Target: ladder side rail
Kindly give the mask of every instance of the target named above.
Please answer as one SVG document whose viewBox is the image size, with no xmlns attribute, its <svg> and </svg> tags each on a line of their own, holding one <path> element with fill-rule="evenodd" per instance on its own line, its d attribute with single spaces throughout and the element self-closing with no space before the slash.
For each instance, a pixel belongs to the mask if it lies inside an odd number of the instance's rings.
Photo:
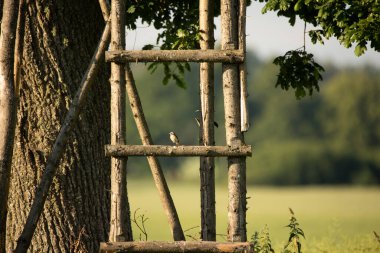
<svg viewBox="0 0 380 253">
<path fill-rule="evenodd" d="M 216 241 L 216 223 L 215 200 L 215 162 L 214 157 L 208 157 L 200 156 L 200 178 L 201 212 L 201 239 L 207 241 Z M 201 111 L 199 120 L 200 124 L 200 145 L 211 146 L 215 145 L 214 128 L 214 63 L 210 62 L 200 62 L 200 97 Z M 200 44 L 201 50 L 208 50 L 214 48 L 214 0 L 199 0 L 199 10 Z"/>
<path fill-rule="evenodd" d="M 133 241 L 133 236 L 131 227 L 130 210 L 127 192 L 127 179 L 126 174 L 127 158 L 115 157 L 111 157 L 111 189 L 110 224 L 109 241 L 113 242 L 122 241 Z M 111 63 L 111 77 L 110 81 L 111 91 L 111 103 L 110 107 L 111 119 L 111 144 L 126 144 L 126 97 L 125 76 L 124 67 L 116 63 Z M 121 50 L 125 48 L 125 5 L 123 0 L 112 0 L 111 5 L 111 39 L 110 46 L 112 50 Z"/>
<path fill-rule="evenodd" d="M 229 194 L 228 213 L 228 241 L 247 241 L 246 230 L 246 187 L 245 183 L 246 163 L 245 157 L 228 157 L 228 190 Z M 223 83 L 224 106 L 225 118 L 226 140 L 228 146 L 240 146 L 244 144 L 243 135 L 241 131 L 241 118 L 240 98 L 239 69 L 237 64 L 222 63 Z M 221 0 L 221 28 L 222 32 L 221 41 L 222 50 L 230 49 L 230 50 L 238 48 L 238 0 Z"/>
</svg>

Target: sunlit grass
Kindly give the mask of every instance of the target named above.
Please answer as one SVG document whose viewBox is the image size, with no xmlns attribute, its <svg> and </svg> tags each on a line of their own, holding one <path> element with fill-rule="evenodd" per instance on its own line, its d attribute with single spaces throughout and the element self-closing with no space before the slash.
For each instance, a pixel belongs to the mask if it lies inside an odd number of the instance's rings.
<svg viewBox="0 0 380 253">
<path fill-rule="evenodd" d="M 306 236 L 303 246 L 310 252 L 358 252 L 357 245 L 372 247 L 377 246 L 372 231 L 380 232 L 380 188 L 338 187 L 249 187 L 247 195 L 251 197 L 248 201 L 247 226 L 249 238 L 256 231 L 261 230 L 267 223 L 274 247 L 278 251 L 288 238 L 288 229 L 285 227 L 288 223 L 290 217 L 288 207 L 292 208 Z M 132 211 L 137 209 L 149 219 L 146 223 L 148 235 L 148 240 L 172 240 L 165 214 L 159 200 L 159 196 L 152 181 L 131 180 L 129 184 L 129 195 Z M 191 236 L 187 239 L 199 238 L 200 210 L 200 204 L 199 189 L 197 184 L 170 180 L 169 185 L 184 230 L 189 230 L 184 233 Z M 228 199 L 227 186 L 218 185 L 216 190 L 217 220 L 217 226 L 218 240 L 225 240 L 227 217 L 227 203 Z M 134 228 L 135 238 L 139 238 L 139 232 Z"/>
</svg>

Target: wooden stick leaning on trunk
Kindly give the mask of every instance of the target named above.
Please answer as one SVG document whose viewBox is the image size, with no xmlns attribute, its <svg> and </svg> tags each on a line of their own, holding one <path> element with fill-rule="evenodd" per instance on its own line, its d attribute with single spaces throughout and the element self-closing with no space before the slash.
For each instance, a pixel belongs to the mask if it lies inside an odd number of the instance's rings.
<svg viewBox="0 0 380 253">
<path fill-rule="evenodd" d="M 17 20 L 17 12 L 19 5 L 17 0 L 12 0 L 3 2 L 0 42 L 0 252 L 5 252 L 7 209 L 7 203 L 9 191 L 9 187 L 13 150 L 17 111 L 17 100 L 14 87 L 14 73 L 13 75 L 14 61 L 15 39 Z"/>
</svg>

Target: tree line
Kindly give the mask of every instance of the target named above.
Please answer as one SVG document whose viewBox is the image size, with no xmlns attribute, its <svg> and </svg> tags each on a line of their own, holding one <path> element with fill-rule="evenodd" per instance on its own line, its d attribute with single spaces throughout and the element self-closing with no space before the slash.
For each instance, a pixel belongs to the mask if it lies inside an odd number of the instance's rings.
<svg viewBox="0 0 380 253">
<path fill-rule="evenodd" d="M 249 89 L 249 105 L 252 128 L 246 133 L 245 141 L 254 146 L 253 157 L 247 160 L 247 181 L 252 184 L 273 184 L 277 185 L 298 184 L 380 184 L 380 111 L 378 104 L 380 97 L 380 76 L 378 69 L 368 66 L 364 67 L 340 67 L 326 64 L 326 71 L 323 75 L 324 79 L 318 92 L 309 97 L 298 100 L 292 92 L 287 92 L 275 87 L 278 68 L 269 61 L 256 59 L 253 52 L 248 55 Z M 192 66 L 193 72 L 186 74 L 186 89 L 172 89 L 173 82 L 163 87 L 160 81 L 160 74 L 144 75 L 145 68 L 141 63 L 134 66 L 138 88 L 141 94 L 144 108 L 150 108 L 145 112 L 155 142 L 161 144 L 170 144 L 168 132 L 175 131 L 183 144 L 196 144 L 198 140 L 198 127 L 195 118 L 199 116 L 197 110 L 199 109 L 198 88 L 199 74 L 196 66 Z M 215 69 L 216 87 L 215 97 L 216 101 L 215 117 L 217 122 L 223 122 L 223 111 L 220 75 L 220 65 Z M 164 168 L 174 176 L 180 176 L 184 170 L 197 170 L 196 163 L 188 169 L 181 164 L 181 160 L 163 159 Z M 145 175 L 149 172 L 144 161 L 130 158 L 130 169 L 132 174 Z M 129 132 L 128 141 L 138 144 L 140 141 L 135 133 L 133 120 L 130 119 L 127 127 Z M 225 145 L 223 123 L 216 130 L 216 144 Z M 224 168 L 217 168 L 216 173 L 223 179 Z"/>
</svg>

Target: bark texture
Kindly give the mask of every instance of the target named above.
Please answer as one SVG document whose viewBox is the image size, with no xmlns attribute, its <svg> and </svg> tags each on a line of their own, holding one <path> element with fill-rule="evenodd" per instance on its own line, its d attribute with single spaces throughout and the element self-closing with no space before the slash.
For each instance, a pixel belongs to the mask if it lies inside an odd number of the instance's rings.
<svg viewBox="0 0 380 253">
<path fill-rule="evenodd" d="M 239 63 L 244 61 L 244 55 L 243 51 L 239 50 L 227 50 L 223 51 L 217 50 L 141 50 L 127 51 L 121 50 L 123 51 L 114 51 L 106 52 L 106 61 L 121 63 L 132 62 L 220 62 Z"/>
<path fill-rule="evenodd" d="M 109 241 L 113 242 L 122 241 L 133 241 L 130 216 L 130 210 L 127 192 L 127 183 L 126 179 L 127 167 L 127 158 L 117 158 L 113 157 L 111 160 L 111 209 Z M 124 67 L 115 63 L 111 63 L 111 70 L 111 145 L 126 143 L 126 97 L 125 76 Z M 125 48 L 125 5 L 123 0 L 113 0 L 111 4 L 111 41 L 110 46 L 111 50 L 121 50 Z"/>
<path fill-rule="evenodd" d="M 16 97 L 14 87 L 14 77 L 13 73 L 14 63 L 14 53 L 16 32 L 18 1 L 11 0 L 5 1 L 3 11 L 4 15 L 1 23 L 0 46 L 0 252 L 5 252 L 6 230 L 6 223 L 8 210 L 7 205 L 8 200 L 11 165 L 12 161 L 15 128 L 16 124 L 16 110 L 17 112 Z"/>
<path fill-rule="evenodd" d="M 216 224 L 215 201 L 215 162 L 213 157 L 200 157 L 200 175 L 201 211 L 201 239 L 207 241 L 216 241 Z M 200 136 L 200 145 L 212 146 L 215 145 L 214 136 L 214 67 L 213 63 L 200 63 L 200 97 L 201 103 Z M 199 0 L 199 22 L 201 34 L 200 46 L 202 50 L 214 49 L 214 21 L 214 4 L 213 0 Z"/>
<path fill-rule="evenodd" d="M 26 7 L 24 46 L 21 74 L 20 100 L 13 160 L 8 223 L 7 248 L 11 251 L 23 227 L 33 199 L 36 187 L 40 181 L 46 161 L 68 109 L 99 40 L 104 24 L 99 7 L 91 1 L 66 1 L 38 0 L 29 2 Z M 109 159 L 104 159 L 103 146 L 109 142 L 109 93 L 105 78 L 99 78 L 85 101 L 86 104 L 78 122 L 75 126 L 52 186 L 30 247 L 30 252 L 68 252 L 73 251 L 94 252 L 98 250 L 100 241 L 106 240 L 109 227 Z"/>
<path fill-rule="evenodd" d="M 238 241 L 246 241 L 246 186 L 245 182 L 246 164 L 245 157 L 236 158 L 234 157 L 228 157 L 228 185 L 229 193 L 228 216 L 228 239 L 233 242 Z M 223 80 L 223 89 L 224 101 L 225 119 L 226 137 L 227 145 L 232 147 L 244 145 L 243 136 L 241 129 L 240 87 L 239 76 L 239 70 L 237 64 L 222 64 Z M 236 49 L 238 46 L 238 14 L 239 0 L 221 0 L 221 15 L 222 35 L 221 42 L 223 50 L 228 49 Z"/>
<path fill-rule="evenodd" d="M 232 243 L 220 242 L 198 241 L 192 241 L 186 242 L 138 242 L 116 243 L 102 243 L 100 252 L 103 253 L 121 252 L 142 253 L 147 253 L 151 252 L 160 253 L 158 252 L 167 253 L 253 253 L 253 244 L 249 243 Z"/>
<path fill-rule="evenodd" d="M 67 143 L 74 127 L 78 120 L 79 114 L 82 108 L 89 90 L 98 72 L 99 64 L 103 59 L 105 50 L 109 43 L 110 33 L 110 26 L 108 21 L 99 44 L 88 68 L 81 82 L 81 84 L 72 102 L 61 127 L 50 154 L 47 159 L 47 163 L 40 182 L 36 190 L 36 193 L 25 225 L 23 231 L 18 240 L 18 243 L 15 252 L 26 250 L 29 246 L 40 216 L 41 214 L 52 183 L 58 168 L 59 162 L 66 148 Z"/>
</svg>

